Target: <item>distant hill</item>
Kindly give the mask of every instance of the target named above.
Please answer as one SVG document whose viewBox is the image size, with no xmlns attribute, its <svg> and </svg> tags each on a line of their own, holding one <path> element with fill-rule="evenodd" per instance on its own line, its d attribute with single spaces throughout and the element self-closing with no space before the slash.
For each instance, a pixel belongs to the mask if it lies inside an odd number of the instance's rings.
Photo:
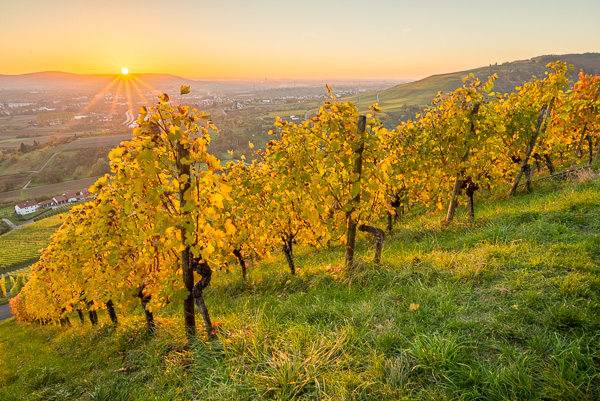
<svg viewBox="0 0 600 401">
<path fill-rule="evenodd" d="M 351 97 L 347 100 L 355 102 L 362 108 L 376 102 L 379 93 L 379 103 L 384 112 L 395 112 L 401 110 L 404 105 L 428 105 L 440 91 L 446 93 L 454 90 L 463 85 L 462 79 L 470 73 L 483 80 L 495 73 L 499 77 L 495 82 L 494 91 L 504 93 L 513 92 L 514 88 L 528 81 L 534 76 L 543 76 L 548 69 L 545 67 L 548 63 L 560 60 L 575 66 L 571 74 L 575 79 L 580 69 L 589 74 L 600 74 L 600 53 L 586 53 L 584 54 L 550 55 L 535 57 L 531 59 L 504 63 L 499 65 L 491 65 L 470 70 L 430 76 L 421 80 L 400 85 L 378 92 L 372 92 L 360 95 Z"/>
<path fill-rule="evenodd" d="M 9 90 L 81 90 L 100 91 L 116 78 L 120 74 L 77 74 L 52 71 L 40 72 L 18 75 L 0 75 L 0 89 Z M 195 81 L 169 74 L 130 74 L 130 76 L 136 77 L 142 80 L 150 86 L 159 90 L 165 90 L 183 85 L 195 84 L 197 87 L 201 82 Z"/>
</svg>

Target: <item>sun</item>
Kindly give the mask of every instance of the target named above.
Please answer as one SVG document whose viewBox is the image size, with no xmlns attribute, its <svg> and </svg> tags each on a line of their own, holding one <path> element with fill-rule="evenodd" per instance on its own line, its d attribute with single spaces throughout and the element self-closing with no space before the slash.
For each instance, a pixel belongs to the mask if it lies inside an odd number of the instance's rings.
<svg viewBox="0 0 600 401">
<path fill-rule="evenodd" d="M 123 75 L 127 75 L 129 72 L 130 71 L 126 68 L 123 68 L 122 67 L 121 72 Z"/>
</svg>

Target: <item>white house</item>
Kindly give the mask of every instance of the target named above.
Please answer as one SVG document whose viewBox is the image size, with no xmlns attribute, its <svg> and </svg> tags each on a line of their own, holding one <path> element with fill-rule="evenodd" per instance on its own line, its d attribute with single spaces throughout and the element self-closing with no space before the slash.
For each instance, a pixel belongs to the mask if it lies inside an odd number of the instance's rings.
<svg viewBox="0 0 600 401">
<path fill-rule="evenodd" d="M 60 195 L 62 196 L 56 196 L 51 199 L 54 201 L 55 205 L 60 205 L 68 203 L 68 198 L 64 195 Z"/>
<path fill-rule="evenodd" d="M 78 200 L 77 197 L 77 192 L 72 190 L 69 190 L 62 194 L 62 195 L 66 197 L 68 202 L 74 202 Z"/>
<path fill-rule="evenodd" d="M 36 212 L 38 209 L 38 202 L 34 200 L 30 200 L 30 201 L 25 202 L 15 205 L 15 211 L 17 214 L 22 216 L 28 214 Z"/>
</svg>

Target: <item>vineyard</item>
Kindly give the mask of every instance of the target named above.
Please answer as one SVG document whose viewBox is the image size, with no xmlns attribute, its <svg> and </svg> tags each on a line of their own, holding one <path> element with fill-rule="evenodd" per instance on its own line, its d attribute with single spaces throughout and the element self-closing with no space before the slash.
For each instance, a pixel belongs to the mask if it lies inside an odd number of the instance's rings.
<svg viewBox="0 0 600 401">
<path fill-rule="evenodd" d="M 185 106 L 172 106 L 166 93 L 154 109 L 143 108 L 131 141 L 124 142 L 110 153 L 111 172 L 94 183 L 95 200 L 73 209 L 42 254 L 22 295 L 29 319 L 44 321 L 62 319 L 72 311 L 107 309 L 115 317 L 114 307 L 127 311 L 139 303 L 145 308 L 149 331 L 154 330 L 153 313 L 172 303 L 182 302 L 187 337 L 196 336 L 195 308 L 199 309 L 208 337 L 215 333 L 202 293 L 211 281 L 214 272 L 239 263 L 245 279 L 248 258 L 268 258 L 273 250 L 283 250 L 291 273 L 295 275 L 294 248 L 297 243 L 321 247 L 345 244 L 345 271 L 353 268 L 357 232 L 368 232 L 375 240 L 374 263 L 380 263 L 385 233 L 379 224 L 387 219 L 388 233 L 408 206 L 447 208 L 446 223 L 451 223 L 460 196 L 466 196 L 471 218 L 475 218 L 475 193 L 501 191 L 509 185 L 508 196 L 513 196 L 521 184 L 530 192 L 534 175 L 547 174 L 597 160 L 600 138 L 597 134 L 600 77 L 581 74 L 577 83 L 567 81 L 567 64 L 556 62 L 544 78 L 534 79 L 507 96 L 493 93 L 495 75 L 485 82 L 466 76 L 463 87 L 445 95 L 440 94 L 422 114 L 390 131 L 382 127 L 377 118 L 378 105 L 372 106 L 370 115 L 360 115 L 352 103 L 328 101 L 314 118 L 297 125 L 279 119 L 265 150 L 257 152 L 251 164 L 241 161 L 222 166 L 219 160 L 207 152 L 211 130 L 216 130 L 209 117 Z M 29 254 L 21 243 L 21 252 L 11 252 L 4 263 L 13 265 Z M 182 95 L 190 91 L 182 87 Z"/>
<path fill-rule="evenodd" d="M 268 260 L 279 251 L 286 262 L 290 284 L 298 273 L 298 248 L 331 249 L 342 247 L 345 259 L 332 262 L 335 277 L 352 277 L 368 266 L 390 263 L 385 254 L 385 238 L 396 231 L 409 210 L 445 211 L 444 227 L 451 231 L 458 202 L 466 203 L 470 220 L 476 223 L 475 200 L 532 191 L 535 179 L 597 162 L 600 147 L 599 122 L 600 77 L 581 74 L 575 84 L 567 79 L 568 66 L 560 62 L 549 65 L 552 71 L 505 95 L 493 93 L 495 75 L 484 82 L 467 76 L 461 89 L 435 98 L 428 109 L 393 130 L 386 130 L 377 119 L 378 105 L 373 105 L 369 114 L 361 115 L 353 103 L 338 102 L 332 97 L 312 119 L 296 124 L 278 119 L 265 150 L 257 150 L 251 164 L 243 160 L 224 165 L 206 149 L 216 128 L 208 116 L 184 105 L 173 106 L 165 93 L 154 108 L 143 107 L 132 138 L 110 152 L 111 172 L 93 184 L 94 201 L 74 207 L 51 238 L 18 297 L 11 300 L 14 315 L 21 321 L 68 324 L 75 311 L 83 323 L 85 311 L 93 325 L 98 323 L 98 311 L 106 310 L 113 324 L 118 324 L 118 312 L 131 313 L 138 306 L 143 310 L 148 333 L 157 333 L 156 315 L 177 305 L 183 309 L 183 330 L 191 344 L 197 338 L 196 309 L 200 313 L 207 338 L 219 337 L 219 324 L 214 323 L 204 296 L 211 282 L 239 266 L 241 283 L 248 280 L 248 266 L 259 260 Z M 361 232 L 369 236 L 372 247 L 372 263 L 356 257 L 365 250 L 356 245 Z M 411 260 L 414 267 L 430 255 L 424 254 Z M 418 312 L 419 304 L 410 304 L 410 312 Z M 181 95 L 191 90 L 182 86 Z"/>
<path fill-rule="evenodd" d="M 22 268 L 7 274 L 0 274 L 0 305 L 5 304 L 9 302 L 9 295 L 14 296 L 18 294 L 27 280 L 27 276 L 30 272 L 28 268 Z"/>
<path fill-rule="evenodd" d="M 40 250 L 47 246 L 49 242 L 49 238 L 52 234 L 61 224 L 62 220 L 57 217 L 53 217 L 30 224 L 8 233 L 0 236 L 0 273 L 3 273 L 14 270 L 27 264 L 36 262 L 39 258 L 40 254 Z"/>
</svg>

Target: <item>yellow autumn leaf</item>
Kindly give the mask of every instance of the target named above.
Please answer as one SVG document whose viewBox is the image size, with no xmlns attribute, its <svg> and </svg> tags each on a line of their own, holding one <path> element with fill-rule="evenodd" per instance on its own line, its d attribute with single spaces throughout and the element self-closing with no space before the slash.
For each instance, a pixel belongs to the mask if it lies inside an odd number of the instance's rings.
<svg viewBox="0 0 600 401">
<path fill-rule="evenodd" d="M 234 234 L 236 232 L 236 228 L 234 224 L 232 223 L 230 219 L 227 219 L 225 222 L 225 226 L 227 234 L 230 235 Z"/>
<path fill-rule="evenodd" d="M 419 309 L 420 305 L 419 304 L 411 303 L 409 307 L 410 312 L 415 312 Z"/>
<path fill-rule="evenodd" d="M 220 208 L 223 208 L 223 195 L 222 195 L 219 193 L 215 193 L 210 196 L 210 202 Z"/>
</svg>

